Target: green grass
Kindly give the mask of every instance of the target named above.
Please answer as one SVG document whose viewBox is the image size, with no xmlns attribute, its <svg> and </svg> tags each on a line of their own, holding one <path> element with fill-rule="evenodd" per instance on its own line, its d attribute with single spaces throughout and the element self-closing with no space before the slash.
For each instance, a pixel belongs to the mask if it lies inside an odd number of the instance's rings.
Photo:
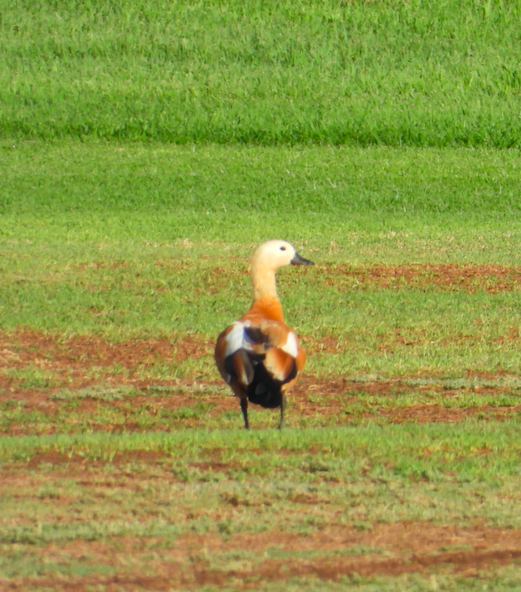
<svg viewBox="0 0 521 592">
<path fill-rule="evenodd" d="M 517 422 L 501 423 L 466 422 L 456 432 L 448 425 L 380 427 L 374 424 L 357 428 L 289 430 L 282 434 L 271 432 L 247 433 L 235 430 L 186 431 L 170 434 L 138 434 L 0 438 L 0 448 L 5 465 L 20 474 L 13 461 L 43 458 L 34 466 L 35 486 L 31 494 L 20 499 L 15 490 L 4 492 L 2 507 L 19 526 L 4 529 L 1 541 L 39 544 L 85 538 L 92 540 L 110 540 L 116 536 L 174 537 L 190 531 L 219 533 L 219 520 L 207 518 L 219 514 L 222 500 L 239 510 L 237 515 L 221 514 L 221 520 L 228 520 L 227 534 L 278 529 L 287 532 L 300 532 L 331 520 L 337 514 L 341 524 L 358 524 L 358 530 L 407 519 L 445 524 L 453 522 L 463 526 L 485 518 L 490 525 L 514 528 L 521 526 L 513 493 L 519 478 Z M 294 512 L 299 494 L 322 500 L 308 513 Z M 124 489 L 142 474 L 149 475 L 132 499 L 123 500 Z M 66 478 L 68 462 L 73 471 L 78 462 L 96 478 L 86 482 L 73 472 Z M 83 521 L 58 520 L 59 515 L 68 516 L 83 502 Z M 132 451 L 159 454 L 150 465 L 132 457 Z M 102 509 L 95 506 L 103 483 L 111 490 Z M 52 451 L 63 455 L 60 463 L 47 464 L 45 458 Z M 23 525 L 22 516 L 30 514 L 36 519 L 35 526 Z M 220 460 L 220 469 L 205 468 L 207 459 Z M 188 511 L 199 517 L 193 521 L 178 521 Z M 265 500 L 269 501 L 261 512 L 250 512 Z M 136 517 L 125 525 L 124 516 L 132 514 Z M 153 508 L 157 508 L 147 520 L 142 519 Z M 261 451 L 263 464 L 255 461 Z M 278 512 L 272 512 L 272 505 L 280 506 Z M 69 503 L 54 504 L 58 498 Z M 118 475 L 127 477 L 118 484 Z M 362 502 L 371 497 L 371 505 Z"/>
<path fill-rule="evenodd" d="M 14 365 L 1 371 L 0 431 L 24 436 L 0 436 L 3 485 L 0 575 L 9 583 L 30 581 L 43 590 L 48 577 L 105 588 L 140 574 L 173 579 L 168 567 L 176 561 L 176 573 L 218 574 L 222 585 L 188 585 L 185 590 L 241 589 L 233 574 L 242 573 L 247 584 L 270 562 L 283 561 L 287 566 L 316 565 L 315 574 L 334 561 L 413 561 L 419 550 L 397 550 L 381 541 L 381 529 L 449 527 L 472 533 L 477 527 L 514 533 L 518 528 L 520 343 L 518 333 L 520 245 L 517 192 L 520 180 L 519 155 L 513 151 L 450 149 L 204 147 L 32 141 L 3 145 L 2 214 L 0 221 L 2 330 Z M 253 433 L 242 432 L 239 409 L 226 401 L 211 358 L 211 343 L 217 333 L 247 307 L 251 297 L 246 261 L 258 241 L 284 235 L 317 264 L 313 269 L 280 271 L 279 288 L 288 321 L 296 327 L 310 353 L 305 371 L 318 381 L 347 379 L 349 386 L 332 393 L 310 390 L 300 404 L 316 410 L 305 416 L 290 402 L 287 432 L 276 433 L 273 413 L 252 410 Z M 289 575 L 282 580 L 287 590 L 359 590 L 506 589 L 519 587 L 518 564 L 487 567 L 475 578 L 428 566 L 424 575 L 345 576 L 337 582 Z M 504 265 L 512 276 L 475 278 L 467 285 L 439 285 L 428 269 L 412 282 L 401 278 L 387 286 L 359 280 L 371 268 L 411 264 Z M 171 359 L 117 358 L 109 363 L 75 347 L 72 338 L 83 335 L 106 339 L 115 346 L 125 340 L 165 339 L 173 345 Z M 473 554 L 473 537 L 468 534 L 422 555 L 425 560 L 448 552 Z M 416 423 L 418 416 L 402 414 L 419 406 L 454 414 L 455 423 Z M 56 349 L 17 344 L 19 328 L 54 335 Z M 258 551 L 245 547 L 242 538 L 266 536 L 298 539 L 297 548 L 271 542 Z M 301 542 L 324 535 L 337 528 L 346 543 L 330 550 Z M 188 337 L 200 345 L 196 359 L 176 359 L 174 347 Z M 198 536 L 217 545 L 210 553 L 202 544 L 186 552 L 186 541 Z M 277 590 L 281 583 L 261 580 L 264 591 Z M 338 407 L 335 415 L 326 410 L 333 396 Z M 154 582 L 139 580 L 146 590 Z"/>
<path fill-rule="evenodd" d="M 521 44 L 518 24 L 521 16 L 519 3 L 499 0 L 427 0 L 363 2 L 313 1 L 305 4 L 289 1 L 269 3 L 161 1 L 75 2 L 33 0 L 18 4 L 2 0 L 0 31 L 0 131 L 2 138 L 93 138 L 166 141 L 183 144 L 193 142 L 279 144 L 311 143 L 326 144 L 520 147 L 519 105 Z"/>
<path fill-rule="evenodd" d="M 513 217 L 521 211 L 516 189 L 521 163 L 518 150 L 450 149 L 411 149 L 319 147 L 185 146 L 91 142 L 87 147 L 79 141 L 52 142 L 26 141 L 15 143 L 4 141 L 0 144 L 0 157 L 4 170 L 0 206 L 3 217 L 15 214 L 20 221 L 38 216 L 49 225 L 53 213 L 60 212 L 68 225 L 69 235 L 87 240 L 99 240 L 117 230 L 130 236 L 137 231 L 155 231 L 149 241 L 190 240 L 194 214 L 198 216 L 198 228 L 214 240 L 223 234 L 231 216 L 241 214 L 249 232 L 252 217 L 267 216 L 270 223 L 288 213 L 311 216 L 318 236 L 335 217 L 342 217 L 333 228 L 354 232 L 362 220 L 368 225 L 367 213 L 380 214 L 374 221 L 374 230 L 404 229 L 418 217 L 433 216 L 433 231 L 437 228 L 437 216 L 445 214 L 463 223 L 470 218 L 482 222 Z M 93 216 L 104 215 L 105 224 L 82 229 L 76 217 L 87 212 Z M 144 210 L 150 215 L 137 226 Z M 126 214 L 123 220 L 114 217 L 122 212 Z M 2 228 L 4 236 L 10 236 L 8 228 Z M 178 223 L 174 223 L 174 215 L 180 216 Z M 224 242 L 233 242 L 233 235 Z"/>
<path fill-rule="evenodd" d="M 8 332 L 20 326 L 62 335 L 96 334 L 115 341 L 133 338 L 181 338 L 191 334 L 208 341 L 248 307 L 251 296 L 246 263 L 256 243 L 277 236 L 288 238 L 318 265 L 308 270 L 281 270 L 279 286 L 287 318 L 310 346 L 330 335 L 340 347 L 310 356 L 307 369 L 318 376 L 369 374 L 393 375 L 440 374 L 460 379 L 469 371 L 504 372 L 515 375 L 521 371 L 519 340 L 515 335 L 520 286 L 495 293 L 483 289 L 498 283 L 493 274 L 480 285 L 478 274 L 468 290 L 432 283 L 427 272 L 415 282 L 400 281 L 388 287 L 360 283 L 344 272 L 379 265 L 422 263 L 435 264 L 500 264 L 515 272 L 521 264 L 521 231 L 517 196 L 521 162 L 516 151 L 452 149 L 320 148 L 184 147 L 149 145 L 84 144 L 69 141 L 62 143 L 22 142 L 16 149 L 4 142 L 2 156 L 6 173 L 0 181 L 4 201 L 0 218 L 1 328 Z M 215 374 L 209 350 L 208 357 L 166 364 L 159 360 L 146 368 L 147 378 L 156 381 L 167 376 L 211 378 Z M 54 379 L 42 369 L 28 368 L 11 376 L 30 384 Z M 109 373 L 128 377 L 129 368 L 114 364 Z"/>
<path fill-rule="evenodd" d="M 353 428 L 247 432 L 235 430 L 193 430 L 162 434 L 0 437 L 0 450 L 5 478 L 1 496 L 3 526 L 0 536 L 0 573 L 5 579 L 51 576 L 94 582 L 99 575 L 125 577 L 144 569 L 149 576 L 163 573 L 170 560 L 187 573 L 195 566 L 204 564 L 206 571 L 223 573 L 223 581 L 232 585 L 236 570 L 254 571 L 267 562 L 282 560 L 290 564 L 376 556 L 382 560 L 412 557 L 386 543 L 359 543 L 356 533 L 365 538 L 406 522 L 424 524 L 425 529 L 457 523 L 460 534 L 485 522 L 488 528 L 516 529 L 521 525 L 517 501 L 520 449 L 517 422 L 468 422 L 459 425 L 395 426 L 382 427 L 375 424 Z M 347 578 L 346 586 L 364 585 L 367 590 L 409 582 L 422 591 L 435 579 L 447 587 L 460 579 L 434 571 L 431 578 L 409 575 L 398 578 Z M 325 536 L 340 529 L 347 538 L 343 545 L 325 549 L 287 546 L 284 540 L 305 541 L 309 535 L 321 533 Z M 241 546 L 241 536 L 279 532 L 261 552 Z M 482 577 L 502 585 L 520 580 L 515 571 L 493 568 Z M 221 546 L 181 551 L 194 536 L 219 537 Z M 473 545 L 452 543 L 437 552 L 471 552 Z M 336 583 L 325 580 L 318 589 L 336 590 Z M 74 550 L 78 543 L 91 550 L 78 556 Z M 460 580 L 471 588 L 477 582 L 466 578 Z M 209 458 L 218 465 L 208 467 Z"/>
<path fill-rule="evenodd" d="M 401 2 L 222 5 L 214 2 L 137 4 L 27 3 L 1 6 L 0 159 L 0 588 L 47 590 L 56 584 L 102 590 L 128 586 L 133 589 L 240 590 L 246 584 L 267 590 L 382 590 L 519 589 L 519 456 L 521 236 L 519 192 L 521 161 L 518 151 L 484 148 L 518 146 L 518 5 L 505 3 Z M 215 335 L 247 308 L 252 297 L 246 262 L 257 243 L 277 236 L 291 240 L 316 267 L 280 270 L 279 289 L 288 322 L 296 328 L 309 355 L 305 371 L 309 388 L 289 403 L 287 431 L 274 431 L 274 413 L 252 409 L 252 433 L 242 432 L 239 409 L 216 373 L 211 352 Z M 430 267 L 409 280 L 401 270 L 385 285 L 374 272 L 415 264 L 469 266 L 475 271 L 469 282 L 440 283 Z M 329 567 L 367 561 L 404 565 L 405 575 L 348 576 Z M 403 528 L 418 534 L 397 548 Z M 163 354 L 148 355 L 147 342 L 165 347 Z M 399 148 L 330 145 L 341 144 L 396 144 Z M 496 550 L 509 554 L 505 566 L 494 560 Z M 423 537 L 436 542 L 432 548 L 417 548 Z M 416 560 L 424 562 L 419 574 L 412 573 Z M 491 556 L 479 555 L 482 541 Z M 466 569 L 458 571 L 458 552 Z"/>
<path fill-rule="evenodd" d="M 374 464 L 374 474 L 397 474 L 420 478 L 423 473 L 428 473 L 436 480 L 444 480 L 448 470 L 450 477 L 462 481 L 490 481 L 519 475 L 520 469 L 517 460 L 521 446 L 516 438 L 516 419 L 505 422 L 483 422 L 470 420 L 459 425 L 456 433 L 451 425 L 440 424 L 418 425 L 413 424 L 381 426 L 374 423 L 353 428 L 312 428 L 301 430 L 247 432 L 239 430 L 185 430 L 170 433 L 152 432 L 147 433 L 33 436 L 14 437 L 0 436 L 0 452 L 4 461 L 29 460 L 35 455 L 55 451 L 71 458 L 76 455 L 94 461 L 133 451 L 157 452 L 163 455 L 184 458 L 189 462 L 204 461 L 212 451 L 218 451 L 227 462 L 235 461 L 248 467 L 249 472 L 262 475 L 273 469 L 311 469 L 312 473 L 343 471 L 347 474 L 356 474 L 369 458 Z M 260 449 L 264 454 L 265 465 L 251 464 Z M 312 451 L 321 450 L 320 458 Z M 293 453 L 289 458 L 283 452 Z"/>
</svg>

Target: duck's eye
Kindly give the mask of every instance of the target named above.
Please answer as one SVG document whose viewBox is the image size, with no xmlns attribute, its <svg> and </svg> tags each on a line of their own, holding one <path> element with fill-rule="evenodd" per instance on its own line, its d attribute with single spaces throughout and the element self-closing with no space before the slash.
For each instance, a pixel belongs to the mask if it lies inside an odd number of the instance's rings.
<svg viewBox="0 0 521 592">
<path fill-rule="evenodd" d="M 281 246 L 280 249 L 281 251 L 285 251 L 286 249 L 286 247 L 285 246 Z"/>
</svg>

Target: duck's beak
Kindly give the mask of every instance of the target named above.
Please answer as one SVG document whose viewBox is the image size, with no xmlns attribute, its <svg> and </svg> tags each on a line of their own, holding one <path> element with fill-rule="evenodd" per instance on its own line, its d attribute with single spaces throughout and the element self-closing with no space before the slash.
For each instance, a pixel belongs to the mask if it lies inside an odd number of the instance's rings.
<svg viewBox="0 0 521 592">
<path fill-rule="evenodd" d="M 314 265 L 314 263 L 313 262 L 302 257 L 297 253 L 295 253 L 295 254 L 291 261 L 289 262 L 293 265 Z"/>
</svg>

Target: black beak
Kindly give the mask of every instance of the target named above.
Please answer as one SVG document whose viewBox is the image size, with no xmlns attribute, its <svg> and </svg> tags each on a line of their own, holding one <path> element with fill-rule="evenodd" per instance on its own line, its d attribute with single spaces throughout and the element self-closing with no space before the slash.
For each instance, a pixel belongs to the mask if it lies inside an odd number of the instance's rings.
<svg viewBox="0 0 521 592">
<path fill-rule="evenodd" d="M 295 254 L 291 261 L 289 262 L 293 265 L 314 265 L 314 263 L 313 262 L 302 257 L 297 253 L 295 253 Z"/>
</svg>

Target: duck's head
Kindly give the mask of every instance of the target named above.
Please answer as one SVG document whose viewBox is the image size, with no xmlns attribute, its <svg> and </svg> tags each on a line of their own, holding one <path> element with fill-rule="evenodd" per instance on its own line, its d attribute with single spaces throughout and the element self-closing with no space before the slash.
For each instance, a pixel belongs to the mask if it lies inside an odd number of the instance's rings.
<svg viewBox="0 0 521 592">
<path fill-rule="evenodd" d="M 260 267 L 274 271 L 281 267 L 289 265 L 313 265 L 313 262 L 304 258 L 299 255 L 293 245 L 286 241 L 280 240 L 271 240 L 260 245 L 253 254 L 251 261 L 251 269 L 254 270 Z"/>
</svg>

